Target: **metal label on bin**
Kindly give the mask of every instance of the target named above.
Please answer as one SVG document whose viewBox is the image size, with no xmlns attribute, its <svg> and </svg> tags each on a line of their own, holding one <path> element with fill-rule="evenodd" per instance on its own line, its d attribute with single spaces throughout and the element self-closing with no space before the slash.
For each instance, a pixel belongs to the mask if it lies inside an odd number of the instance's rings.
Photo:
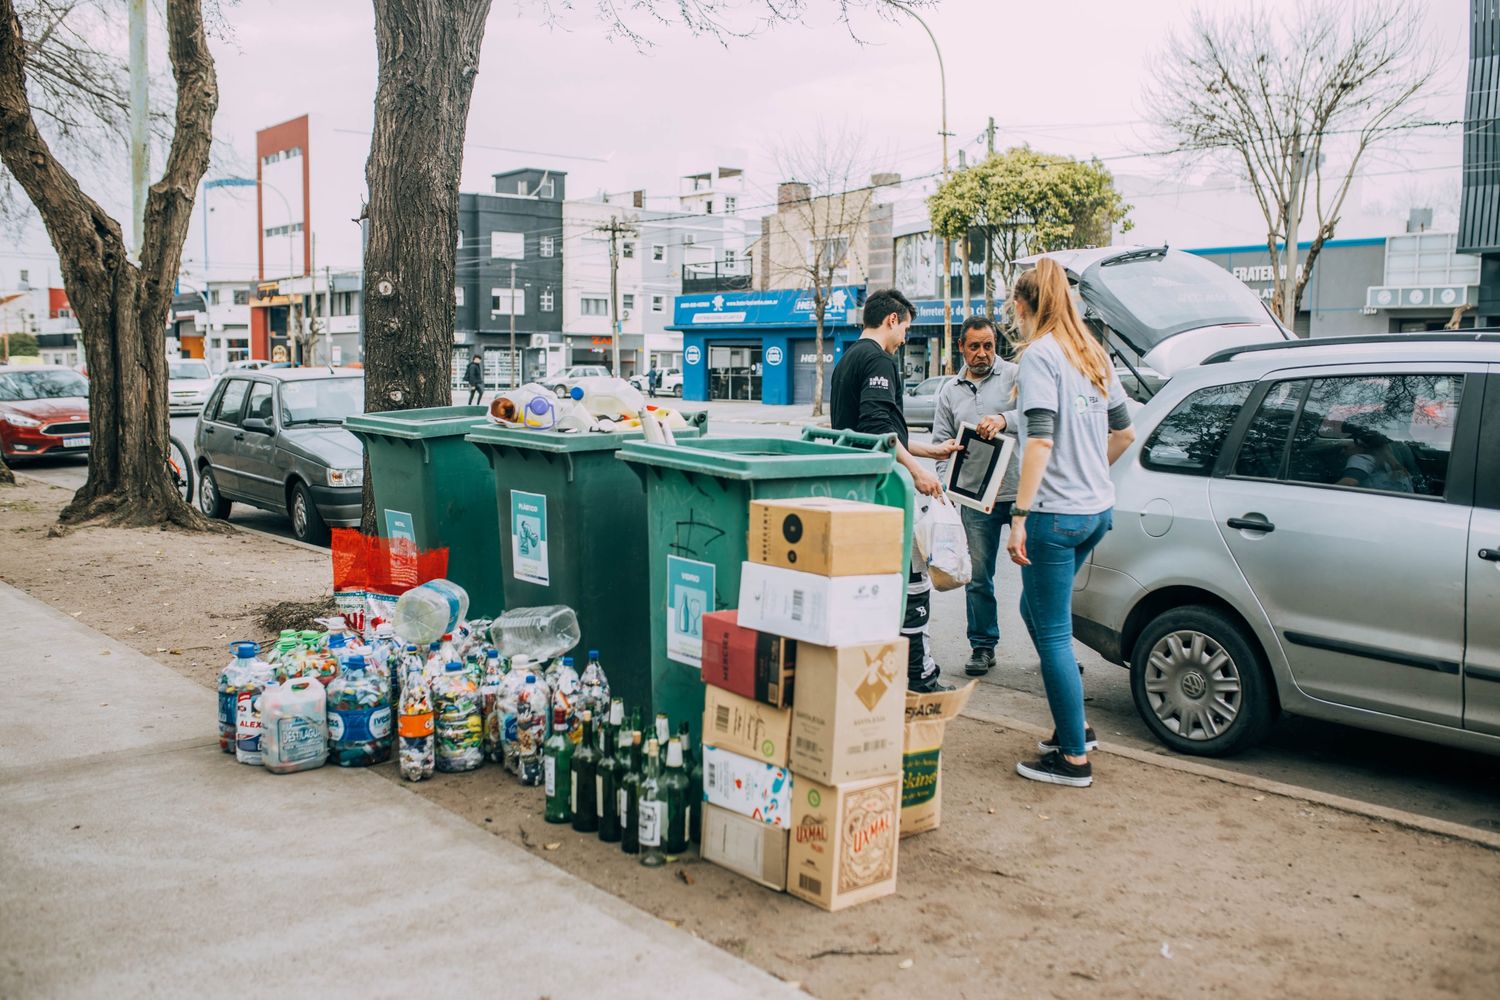
<svg viewBox="0 0 1500 1000">
<path fill-rule="evenodd" d="M 511 490 L 510 524 L 513 574 L 515 579 L 542 585 L 550 585 L 548 550 L 547 500 L 544 495 Z"/>
<path fill-rule="evenodd" d="M 689 666 L 697 670 L 701 669 L 703 637 L 703 616 L 716 610 L 714 599 L 717 567 L 709 563 L 668 555 L 667 560 L 667 654 L 669 659 Z"/>
</svg>

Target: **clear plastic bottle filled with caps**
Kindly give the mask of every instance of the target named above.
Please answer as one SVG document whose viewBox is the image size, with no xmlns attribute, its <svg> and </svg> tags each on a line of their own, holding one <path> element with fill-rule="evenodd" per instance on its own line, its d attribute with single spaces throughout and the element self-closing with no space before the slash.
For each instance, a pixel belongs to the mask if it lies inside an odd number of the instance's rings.
<svg viewBox="0 0 1500 1000">
<path fill-rule="evenodd" d="M 462 772 L 479 768 L 483 762 L 482 737 L 482 718 L 478 686 L 460 661 L 450 662 L 432 685 L 435 720 L 436 752 L 436 770 L 443 772 Z"/>
<path fill-rule="evenodd" d="M 371 670 L 364 656 L 357 654 L 345 658 L 338 673 L 328 684 L 327 701 L 330 757 L 341 767 L 369 766 L 387 760 L 390 754 L 393 717 L 385 684 L 379 676 Z"/>
</svg>

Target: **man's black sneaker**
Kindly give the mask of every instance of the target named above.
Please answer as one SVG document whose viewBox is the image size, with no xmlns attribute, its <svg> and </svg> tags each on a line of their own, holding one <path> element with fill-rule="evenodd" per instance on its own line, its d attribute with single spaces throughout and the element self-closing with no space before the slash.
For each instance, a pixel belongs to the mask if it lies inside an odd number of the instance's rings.
<svg viewBox="0 0 1500 1000">
<path fill-rule="evenodd" d="M 971 651 L 971 656 L 965 665 L 965 673 L 969 676 L 982 676 L 988 673 L 995 664 L 995 658 L 993 649 L 982 649 L 976 648 Z"/>
<path fill-rule="evenodd" d="M 1020 776 L 1036 781 L 1078 787 L 1086 787 L 1092 784 L 1091 764 L 1087 762 L 1080 764 L 1072 764 L 1059 751 L 1053 751 L 1043 755 L 1039 760 L 1019 763 L 1015 767 Z"/>
<path fill-rule="evenodd" d="M 944 684 L 936 674 L 925 681 L 909 682 L 908 689 L 909 693 L 928 694 L 946 692 L 957 690 L 953 685 Z"/>
<path fill-rule="evenodd" d="M 1043 753 L 1047 753 L 1060 750 L 1057 734 L 1055 729 L 1051 736 L 1037 744 L 1039 750 Z M 1096 750 L 1098 743 L 1095 733 L 1091 727 L 1085 727 L 1085 752 Z"/>
</svg>

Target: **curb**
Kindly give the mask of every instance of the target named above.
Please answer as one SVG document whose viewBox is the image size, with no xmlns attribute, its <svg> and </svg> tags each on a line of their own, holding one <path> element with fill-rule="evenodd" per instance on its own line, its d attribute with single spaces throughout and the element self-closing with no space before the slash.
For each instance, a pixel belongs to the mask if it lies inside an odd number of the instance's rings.
<svg viewBox="0 0 1500 1000">
<path fill-rule="evenodd" d="M 273 534 L 266 531 L 228 521 L 223 521 L 230 527 L 241 532 L 254 535 L 283 544 L 318 553 L 327 556 L 331 556 L 331 549 L 321 547 Z"/>
<path fill-rule="evenodd" d="M 1500 852 L 1500 831 L 1492 832 L 1403 810 L 1378 805 L 1270 779 L 1228 771 L 1182 758 L 1101 742 L 1095 753 L 1104 753 L 1143 764 L 1269 794 L 1311 803 L 1418 831 L 1468 842 Z M 1050 735 L 1051 730 L 1003 716 L 965 710 L 962 717 L 1042 738 Z"/>
</svg>

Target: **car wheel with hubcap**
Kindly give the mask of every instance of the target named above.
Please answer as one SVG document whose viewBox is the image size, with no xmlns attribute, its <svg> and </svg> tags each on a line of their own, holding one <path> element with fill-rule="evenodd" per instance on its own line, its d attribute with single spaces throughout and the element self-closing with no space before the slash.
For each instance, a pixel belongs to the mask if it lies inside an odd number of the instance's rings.
<svg viewBox="0 0 1500 1000">
<path fill-rule="evenodd" d="M 231 512 L 232 502 L 226 499 L 220 494 L 215 476 L 211 465 L 204 464 L 201 470 L 198 488 L 198 506 L 201 512 L 210 518 L 226 519 Z"/>
<path fill-rule="evenodd" d="M 1203 756 L 1222 756 L 1239 752 L 1263 740 L 1278 711 L 1274 685 L 1257 649 L 1239 624 L 1219 610 L 1202 605 L 1169 609 L 1151 622 L 1137 640 L 1131 660 L 1131 692 L 1138 712 L 1156 737 L 1174 751 Z"/>
<path fill-rule="evenodd" d="M 317 509 L 309 489 L 305 483 L 299 481 L 293 484 L 289 508 L 294 535 L 300 541 L 318 546 L 328 545 L 330 533 L 328 526 Z"/>
</svg>

